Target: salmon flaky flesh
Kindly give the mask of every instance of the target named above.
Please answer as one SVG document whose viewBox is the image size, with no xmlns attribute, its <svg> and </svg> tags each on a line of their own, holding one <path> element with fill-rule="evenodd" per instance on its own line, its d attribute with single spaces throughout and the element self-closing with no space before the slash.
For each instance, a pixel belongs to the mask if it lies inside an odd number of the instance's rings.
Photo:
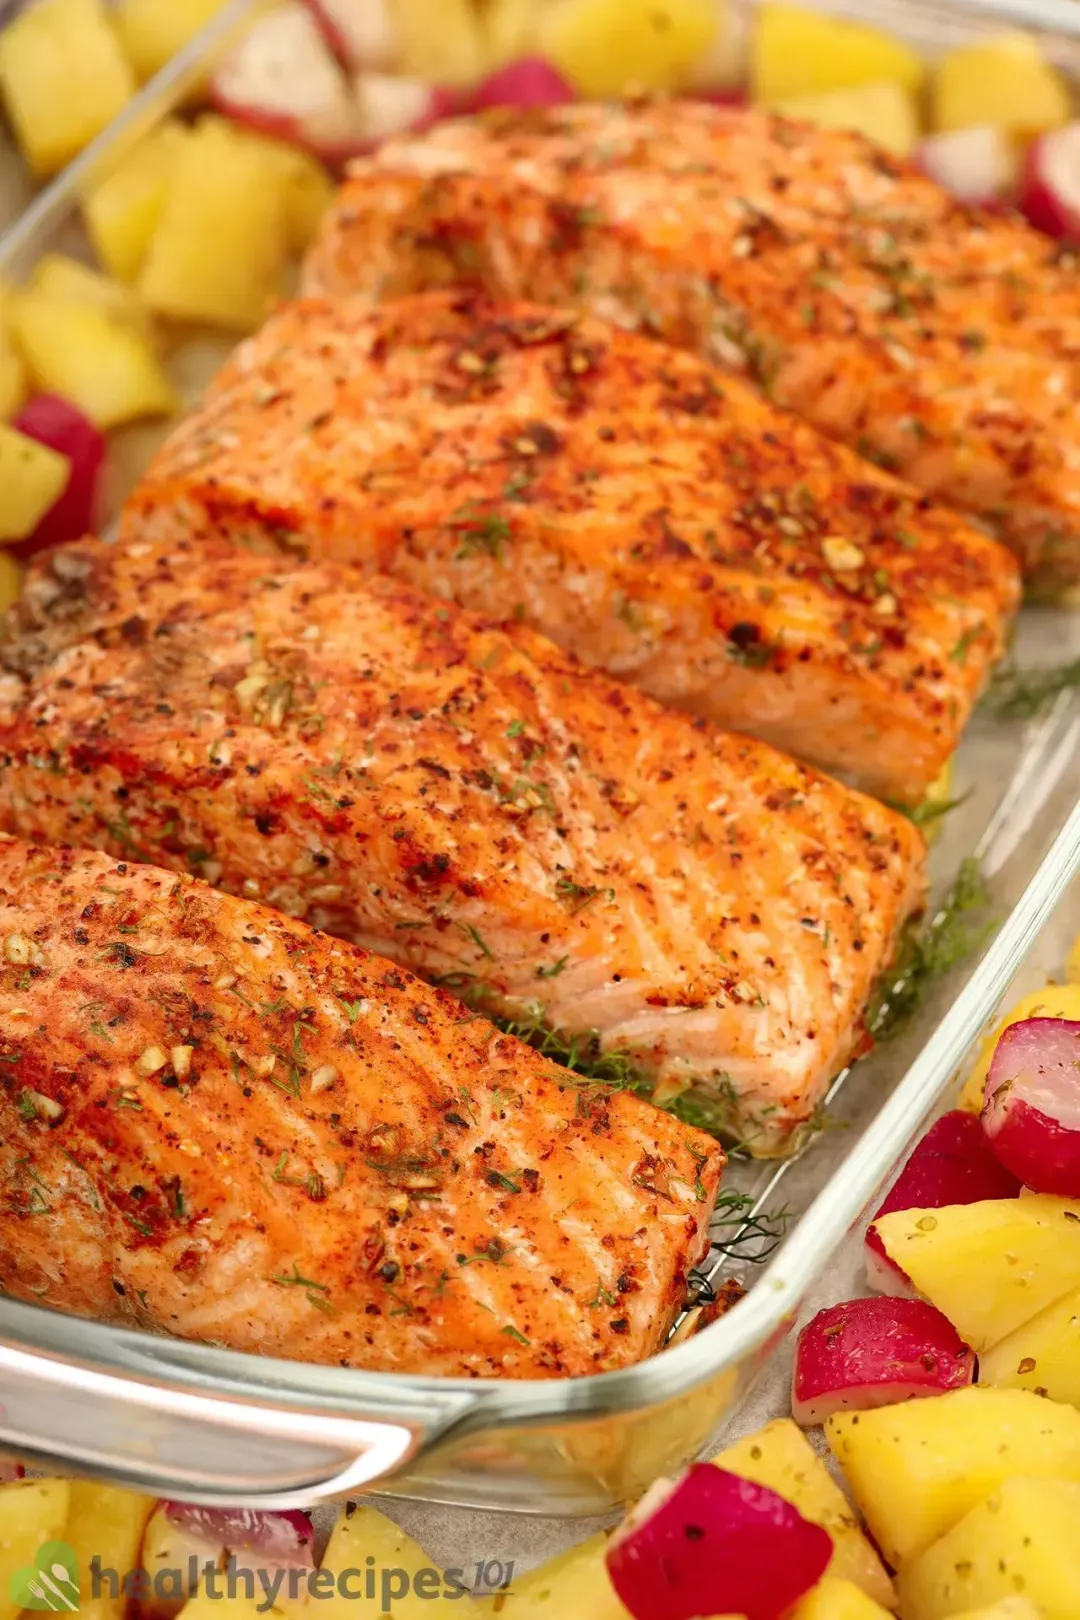
<svg viewBox="0 0 1080 1620">
<path fill-rule="evenodd" d="M 424 135 L 397 139 L 356 163 L 309 256 L 304 291 L 392 296 L 453 282 L 470 282 L 496 294 L 579 306 L 704 353 L 753 378 L 775 401 L 937 497 L 977 514 L 1014 547 L 1035 587 L 1051 592 L 1080 581 L 1080 311 L 1076 257 L 1014 216 L 965 206 L 920 172 L 855 133 L 813 128 L 764 111 L 661 101 L 613 106 L 580 105 L 445 124 Z"/>
<path fill-rule="evenodd" d="M 583 315 L 436 292 L 377 307 L 359 299 L 309 300 L 284 307 L 228 364 L 196 411 L 175 429 L 127 505 L 122 532 L 131 539 L 219 538 L 382 570 L 491 616 L 523 619 L 589 663 L 633 682 L 657 698 L 758 736 L 897 802 L 919 803 L 948 761 L 997 657 L 1020 592 L 1016 563 L 1001 545 L 691 355 Z"/>
<path fill-rule="evenodd" d="M 377 957 L 190 877 L 83 852 L 40 850 L 7 839 L 0 843 L 0 1276 L 5 1296 L 250 1352 L 346 1366 L 443 1375 L 547 1378 L 623 1368 L 659 1348 L 703 1251 L 724 1155 L 715 1141 L 632 1096 L 582 1084 L 513 1037 L 497 1034 L 453 999 Z"/>
<path fill-rule="evenodd" d="M 396 960 L 489 1011 L 597 1040 L 606 1051 L 623 1052 L 663 1099 L 692 1086 L 757 1153 L 783 1152 L 849 1057 L 865 1047 L 864 1009 L 907 917 L 924 899 L 923 837 L 909 819 L 759 743 L 691 718 L 578 663 L 527 626 L 497 626 L 388 578 L 197 539 L 170 547 L 85 541 L 38 562 L 0 637 L 0 817 L 4 830 L 38 843 L 85 845 L 197 874 Z"/>
</svg>

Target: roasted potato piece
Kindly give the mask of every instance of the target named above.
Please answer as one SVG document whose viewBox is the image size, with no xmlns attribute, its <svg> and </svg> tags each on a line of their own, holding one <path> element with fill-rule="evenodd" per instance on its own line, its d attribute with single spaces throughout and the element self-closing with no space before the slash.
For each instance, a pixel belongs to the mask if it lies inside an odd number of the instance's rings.
<svg viewBox="0 0 1080 1620">
<path fill-rule="evenodd" d="M 134 93 L 135 81 L 101 0 L 39 0 L 0 30 L 0 86 L 18 142 L 35 172 L 45 176 L 56 172 L 74 158 L 122 109 Z"/>
</svg>

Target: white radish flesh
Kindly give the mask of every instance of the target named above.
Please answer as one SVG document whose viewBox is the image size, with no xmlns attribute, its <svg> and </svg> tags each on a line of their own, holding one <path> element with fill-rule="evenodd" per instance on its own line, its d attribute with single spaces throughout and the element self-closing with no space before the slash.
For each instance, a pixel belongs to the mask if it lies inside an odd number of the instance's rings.
<svg viewBox="0 0 1080 1620">
<path fill-rule="evenodd" d="M 1016 150 L 1005 130 L 998 126 L 986 125 L 928 136 L 920 144 L 916 156 L 925 173 L 963 201 L 972 204 L 988 204 L 1000 200 L 1016 182 L 1018 167 Z"/>
</svg>

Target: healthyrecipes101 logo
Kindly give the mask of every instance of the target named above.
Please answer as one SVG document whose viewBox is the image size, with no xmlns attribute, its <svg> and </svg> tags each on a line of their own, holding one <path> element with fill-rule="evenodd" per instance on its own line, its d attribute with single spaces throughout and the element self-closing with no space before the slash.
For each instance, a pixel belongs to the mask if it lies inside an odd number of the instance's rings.
<svg viewBox="0 0 1080 1620">
<path fill-rule="evenodd" d="M 408 1599 L 448 1600 L 507 1591 L 513 1578 L 514 1562 L 481 1561 L 469 1569 L 379 1567 L 374 1557 L 366 1558 L 364 1568 L 351 1567 L 339 1571 L 301 1567 L 256 1568 L 230 1557 L 224 1565 L 192 1555 L 185 1567 L 138 1568 L 123 1573 L 104 1567 L 96 1556 L 90 1561 L 90 1598 L 132 1599 L 143 1601 L 152 1596 L 160 1603 L 179 1604 L 197 1589 L 210 1600 L 233 1600 L 242 1597 L 264 1614 L 284 1598 L 293 1603 L 337 1597 L 380 1602 L 380 1614 L 392 1615 L 394 1604 Z M 32 1564 L 14 1573 L 9 1580 L 9 1597 L 20 1610 L 78 1612 L 82 1592 L 77 1554 L 66 1542 L 49 1541 L 39 1550 Z"/>
</svg>

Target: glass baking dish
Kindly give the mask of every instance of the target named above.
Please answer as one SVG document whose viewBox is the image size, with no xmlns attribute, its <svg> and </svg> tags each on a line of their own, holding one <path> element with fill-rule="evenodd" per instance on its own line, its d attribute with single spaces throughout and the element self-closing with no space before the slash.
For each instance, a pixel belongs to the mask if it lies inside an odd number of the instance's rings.
<svg viewBox="0 0 1080 1620">
<path fill-rule="evenodd" d="M 0 1446 L 48 1468 L 104 1476 L 148 1493 L 210 1503 L 286 1506 L 337 1500 L 366 1487 L 413 1499 L 520 1513 L 580 1516 L 604 1511 L 703 1450 L 722 1423 L 748 1412 L 752 1388 L 819 1276 L 833 1269 L 842 1242 L 924 1118 L 946 1097 L 964 1054 L 983 1029 L 1034 938 L 1080 871 L 1080 698 L 1064 692 L 1049 710 L 1024 724 L 979 714 L 957 756 L 955 792 L 962 802 L 945 817 L 930 862 L 939 904 L 966 858 L 978 857 L 1000 927 L 991 942 L 936 980 L 905 1029 L 835 1082 L 821 1130 L 797 1159 L 778 1165 L 735 1160 L 724 1184 L 746 1204 L 721 1216 L 712 1285 L 734 1274 L 748 1285 L 744 1299 L 698 1333 L 692 1314 L 665 1352 L 633 1369 L 567 1382 L 477 1382 L 374 1373 L 280 1362 L 88 1323 L 35 1307 L 0 1300 Z M 182 102 L 254 1 L 236 0 L 23 215 L 0 243 L 0 282 L 23 280 L 46 251 L 84 251 L 76 201 L 85 179 Z M 823 9 L 869 17 L 928 50 L 1013 25 L 1037 33 L 1052 58 L 1080 78 L 1080 9 L 1072 0 L 960 3 L 841 0 Z M 1021 666 L 1080 657 L 1080 620 L 1057 608 L 1025 609 L 1015 652 Z M 189 400 L 220 361 L 228 343 L 199 336 L 169 352 L 181 396 Z M 116 435 L 117 496 L 163 431 L 161 424 Z M 766 1262 L 750 1264 L 761 1227 L 780 1239 Z"/>
</svg>

